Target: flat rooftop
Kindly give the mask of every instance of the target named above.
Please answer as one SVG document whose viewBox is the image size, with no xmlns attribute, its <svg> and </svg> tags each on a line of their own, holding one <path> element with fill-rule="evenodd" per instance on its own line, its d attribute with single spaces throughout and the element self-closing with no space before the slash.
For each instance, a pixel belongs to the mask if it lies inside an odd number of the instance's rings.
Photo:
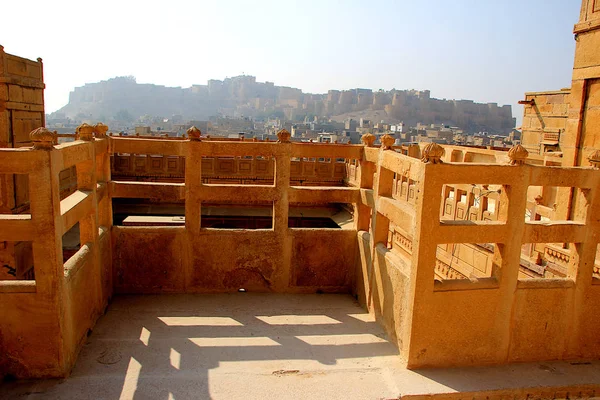
<svg viewBox="0 0 600 400">
<path fill-rule="evenodd" d="M 521 389 L 540 386 L 555 387 L 544 392 L 556 397 L 561 386 L 594 384 L 600 382 L 600 362 L 580 363 L 555 362 L 485 367 L 409 371 L 405 368 L 396 348 L 388 339 L 381 326 L 348 295 L 292 295 L 238 293 L 211 295 L 117 295 L 88 338 L 69 379 L 11 382 L 0 385 L 0 398 L 53 399 L 350 399 L 391 399 L 429 393 L 453 397 L 451 393 L 519 388 L 521 394 L 542 393 L 538 390 Z M 599 387 L 589 387 L 588 394 L 600 394 Z M 584 393 L 579 386 L 577 395 Z"/>
</svg>

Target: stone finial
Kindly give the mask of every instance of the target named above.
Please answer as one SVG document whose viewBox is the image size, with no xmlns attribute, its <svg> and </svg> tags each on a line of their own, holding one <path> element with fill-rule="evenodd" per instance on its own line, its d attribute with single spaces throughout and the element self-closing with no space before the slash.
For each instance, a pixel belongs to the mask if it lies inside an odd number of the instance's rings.
<svg viewBox="0 0 600 400">
<path fill-rule="evenodd" d="M 600 150 L 595 150 L 589 157 L 588 155 L 588 160 L 591 166 L 596 169 L 600 169 Z"/>
<path fill-rule="evenodd" d="M 278 141 L 276 142 L 281 143 L 290 143 L 291 134 L 285 129 L 283 129 L 278 132 L 277 133 Z"/>
<path fill-rule="evenodd" d="M 510 165 L 524 165 L 529 153 L 522 145 L 518 144 L 514 146 L 508 151 L 508 156 L 510 160 Z"/>
<path fill-rule="evenodd" d="M 391 150 L 393 145 L 394 145 L 395 141 L 394 137 L 388 134 L 386 134 L 382 136 L 381 135 L 380 140 L 382 145 L 382 149 L 385 150 Z"/>
<path fill-rule="evenodd" d="M 87 123 L 84 123 L 81 125 L 76 129 L 76 133 L 79 140 L 88 141 L 92 141 L 93 139 L 93 135 L 95 131 L 95 128 Z"/>
<path fill-rule="evenodd" d="M 40 127 L 30 132 L 29 136 L 33 143 L 33 150 L 52 150 L 57 138 L 56 132 L 53 132 L 44 127 Z"/>
<path fill-rule="evenodd" d="M 440 164 L 444 162 L 440 159 L 445 153 L 445 149 L 440 145 L 436 143 L 430 143 L 422 150 L 422 157 L 421 161 L 425 163 Z"/>
<path fill-rule="evenodd" d="M 186 130 L 188 137 L 189 137 L 191 141 L 200 141 L 201 133 L 202 135 L 201 130 L 194 126 L 193 126 Z"/>
<path fill-rule="evenodd" d="M 361 140 L 364 146 L 369 147 L 373 147 L 373 146 L 375 142 L 376 138 L 373 134 L 369 133 L 365 133 L 367 134 L 362 135 Z"/>
<path fill-rule="evenodd" d="M 100 122 L 95 125 L 94 126 L 94 131 L 95 137 L 100 138 L 104 138 L 107 136 L 106 134 L 109 128 L 108 127 L 108 126 Z"/>
</svg>

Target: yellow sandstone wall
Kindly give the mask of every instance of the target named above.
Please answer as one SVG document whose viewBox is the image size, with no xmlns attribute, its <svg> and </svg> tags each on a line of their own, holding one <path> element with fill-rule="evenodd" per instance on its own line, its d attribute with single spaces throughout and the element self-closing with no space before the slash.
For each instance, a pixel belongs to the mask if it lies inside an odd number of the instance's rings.
<svg viewBox="0 0 600 400">
<path fill-rule="evenodd" d="M 524 107 L 521 144 L 532 154 L 543 154 L 547 151 L 560 151 L 564 132 L 565 132 L 569 108 L 570 94 L 570 89 L 563 89 L 559 91 L 539 92 L 531 92 L 525 94 L 525 100 L 535 102 L 532 104 L 526 104 Z M 565 143 L 564 146 L 569 146 L 569 143 Z"/>
<path fill-rule="evenodd" d="M 574 29 L 576 45 L 570 105 L 566 133 L 563 142 L 567 146 L 564 150 L 564 165 L 587 165 L 587 157 L 596 149 L 600 149 L 600 138 L 598 134 L 600 127 L 600 51 L 600 4 L 595 0 L 583 0 L 579 22 Z"/>
<path fill-rule="evenodd" d="M 270 292 L 350 292 L 354 276 L 354 257 L 356 250 L 355 231 L 342 229 L 290 229 L 280 233 L 273 230 L 238 230 L 216 229 L 201 230 L 198 235 L 189 235 L 184 228 L 154 227 L 113 227 L 114 265 L 114 285 L 117 293 L 167 293 L 171 292 L 188 293 L 234 292 L 241 288 L 251 291 Z"/>
</svg>

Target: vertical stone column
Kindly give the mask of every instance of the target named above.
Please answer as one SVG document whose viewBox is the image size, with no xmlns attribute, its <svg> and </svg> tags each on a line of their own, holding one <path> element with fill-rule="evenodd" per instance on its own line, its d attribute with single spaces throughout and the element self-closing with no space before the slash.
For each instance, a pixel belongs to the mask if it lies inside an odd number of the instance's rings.
<svg viewBox="0 0 600 400">
<path fill-rule="evenodd" d="M 99 217 L 98 221 L 99 225 L 107 228 L 112 226 L 112 202 L 110 197 L 108 194 L 108 184 L 111 180 L 111 171 L 110 142 L 108 144 L 106 153 L 96 154 L 96 179 L 98 183 L 106 184 L 106 196 L 99 206 Z M 95 138 L 101 140 L 112 140 L 107 136 L 108 126 L 102 123 L 97 123 L 94 127 Z"/>
<path fill-rule="evenodd" d="M 202 155 L 201 146 L 201 131 L 197 128 L 193 126 L 186 131 L 190 139 L 187 142 L 185 158 L 185 225 L 188 232 L 193 235 L 197 235 L 200 230 L 201 206 L 201 200 L 199 195 L 202 183 L 201 178 Z"/>
<path fill-rule="evenodd" d="M 584 220 L 588 233 L 586 240 L 582 243 L 576 243 L 574 248 L 571 252 L 571 259 L 567 278 L 573 279 L 575 284 L 572 309 L 568 316 L 570 320 L 568 324 L 570 328 L 565 358 L 589 357 L 587 347 L 594 347 L 596 332 L 591 332 L 584 318 L 584 313 L 586 306 L 589 302 L 589 294 L 592 289 L 593 271 L 599 239 L 598 234 L 600 223 L 597 213 L 600 208 L 600 195 L 598 191 L 599 183 L 595 182 L 590 190 L 583 190 L 574 206 L 575 210 L 575 216 Z M 600 150 L 595 150 L 588 158 L 590 165 L 596 170 L 600 170 Z"/>
<path fill-rule="evenodd" d="M 59 171 L 53 171 L 58 160 L 58 155 L 54 149 L 53 144 L 56 135 L 45 128 L 38 128 L 30 133 L 30 137 L 34 144 L 33 150 L 40 152 L 44 155 L 44 165 L 29 175 L 30 205 L 32 221 L 36 231 L 36 235 L 33 244 L 34 266 L 38 293 L 47 294 L 51 297 L 57 295 L 59 279 L 63 274 L 62 251 L 62 235 L 60 231 L 62 224 L 60 213 Z"/>
<path fill-rule="evenodd" d="M 391 197 L 392 194 L 394 175 L 393 171 L 381 167 L 384 155 L 384 151 L 388 150 L 392 150 L 393 138 L 387 134 L 382 137 L 382 144 L 377 165 L 377 174 L 374 180 L 374 198 L 376 204 L 379 196 Z M 385 217 L 374 209 L 372 216 L 371 238 L 373 251 L 376 251 L 376 247 L 379 242 L 387 246 L 389 231 L 389 219 Z"/>
<path fill-rule="evenodd" d="M 273 206 L 273 229 L 279 235 L 285 235 L 288 228 L 289 206 L 288 190 L 290 186 L 291 150 L 290 133 L 284 129 L 277 133 L 279 139 L 278 142 L 281 149 L 277 154 L 275 161 L 275 179 L 274 181 L 278 197 Z"/>
<path fill-rule="evenodd" d="M 103 308 L 113 293 L 112 260 L 112 242 L 110 237 L 113 224 L 113 217 L 112 200 L 109 190 L 109 183 L 111 180 L 111 139 L 107 136 L 108 126 L 102 123 L 97 123 L 94 127 L 94 132 L 96 140 L 102 140 L 107 141 L 107 152 L 96 155 L 96 182 L 105 185 L 104 192 L 104 198 L 97 203 L 98 211 L 98 228 L 103 228 L 108 236 L 105 242 L 99 242 L 99 259 L 101 275 L 101 307 Z"/>
<path fill-rule="evenodd" d="M 492 276 L 499 280 L 500 297 L 501 301 L 498 305 L 495 318 L 502 329 L 503 334 L 499 339 L 500 346 L 506 355 L 504 361 L 508 361 L 511 332 L 511 323 L 520 266 L 521 250 L 527 206 L 527 192 L 529 185 L 528 173 L 525 161 L 528 156 L 528 152 L 522 145 L 516 145 L 508 151 L 509 162 L 517 171 L 512 183 L 504 187 L 498 203 L 498 222 L 505 222 L 507 230 L 511 234 L 504 243 L 496 243 L 492 263 Z"/>
<path fill-rule="evenodd" d="M 363 150 L 363 159 L 359 160 L 359 187 L 362 189 L 373 189 L 373 180 L 375 172 L 375 167 L 374 163 L 366 161 Z M 369 230 L 369 223 L 371 216 L 371 211 L 369 207 L 361 202 L 359 202 L 354 207 L 355 218 L 354 219 L 354 228 L 358 231 L 365 231 Z M 365 147 L 372 147 L 375 139 L 374 135 L 370 134 L 365 134 L 361 139 Z"/>
<path fill-rule="evenodd" d="M 92 199 L 94 206 L 93 212 L 87 217 L 80 221 L 80 229 L 81 245 L 88 243 L 97 243 L 98 233 L 98 219 L 97 196 L 96 190 L 97 186 L 96 173 L 96 161 L 95 150 L 93 142 L 94 127 L 85 123 L 77 128 L 77 132 L 81 141 L 85 141 L 89 147 L 90 155 L 90 159 L 76 165 L 77 177 L 77 184 L 78 190 L 88 192 Z"/>
<path fill-rule="evenodd" d="M 409 369 L 413 361 L 418 359 L 418 353 L 421 349 L 412 344 L 412 335 L 416 325 L 414 320 L 427 310 L 427 305 L 423 303 L 430 295 L 434 287 L 434 273 L 437 245 L 431 238 L 435 235 L 435 231 L 439 224 L 439 214 L 442 192 L 442 185 L 436 171 L 436 165 L 442 163 L 441 159 L 445 152 L 444 148 L 434 142 L 423 149 L 422 159 L 423 165 L 417 177 L 415 199 L 415 224 L 414 235 L 412 239 L 412 252 L 410 276 L 410 286 L 407 306 L 410 311 L 407 315 L 406 323 L 407 327 L 404 331 L 402 341 L 403 345 L 402 354 L 408 361 Z"/>
<path fill-rule="evenodd" d="M 38 128 L 30 133 L 30 138 L 33 143 L 33 151 L 42 154 L 43 161 L 35 171 L 29 174 L 30 210 L 35 233 L 35 238 L 32 245 L 36 287 L 36 295 L 39 311 L 37 323 L 44 327 L 44 331 L 40 333 L 47 344 L 47 353 L 51 355 L 52 365 L 48 365 L 47 369 L 54 369 L 58 375 L 66 373 L 65 357 L 63 345 L 64 341 L 61 330 L 61 322 L 64 270 L 62 256 L 62 223 L 60 211 L 59 172 L 58 167 L 60 154 L 54 149 L 53 144 L 56 138 L 54 133 L 45 128 Z"/>
<path fill-rule="evenodd" d="M 80 235 L 80 245 L 83 246 L 87 244 L 91 246 L 92 263 L 88 267 L 93 268 L 95 280 L 94 285 L 95 293 L 89 293 L 95 297 L 94 303 L 95 313 L 101 314 L 103 306 L 102 272 L 102 263 L 101 252 L 99 246 L 99 207 L 97 193 L 97 177 L 96 173 L 97 169 L 94 141 L 94 127 L 85 123 L 78 127 L 76 131 L 80 140 L 86 142 L 90 156 L 89 160 L 76 164 L 77 180 L 77 186 L 78 190 L 86 192 L 92 199 L 92 211 L 85 217 L 79 221 Z"/>
</svg>

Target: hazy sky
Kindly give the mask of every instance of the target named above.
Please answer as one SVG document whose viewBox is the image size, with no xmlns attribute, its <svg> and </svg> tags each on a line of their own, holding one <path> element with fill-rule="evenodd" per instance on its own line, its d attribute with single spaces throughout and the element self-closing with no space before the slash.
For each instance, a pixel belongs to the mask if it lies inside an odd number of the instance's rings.
<svg viewBox="0 0 600 400">
<path fill-rule="evenodd" d="M 53 112 L 67 103 L 69 92 L 76 86 L 117 76 L 134 75 L 138 82 L 187 87 L 244 73 L 256 76 L 258 81 L 273 81 L 277 85 L 299 87 L 305 92 L 323 93 L 330 89 L 370 88 L 375 89 L 430 89 L 432 97 L 464 99 L 513 105 L 513 115 L 520 119 L 523 110 L 516 105 L 526 91 L 554 90 L 570 86 L 574 50 L 573 27 L 579 16 L 580 0 L 435 0 L 425 1 L 403 0 L 276 0 L 118 1 L 5 1 L 0 29 L 0 41 L 6 52 L 33 59 L 42 57 L 45 65 L 46 111 Z"/>
</svg>

